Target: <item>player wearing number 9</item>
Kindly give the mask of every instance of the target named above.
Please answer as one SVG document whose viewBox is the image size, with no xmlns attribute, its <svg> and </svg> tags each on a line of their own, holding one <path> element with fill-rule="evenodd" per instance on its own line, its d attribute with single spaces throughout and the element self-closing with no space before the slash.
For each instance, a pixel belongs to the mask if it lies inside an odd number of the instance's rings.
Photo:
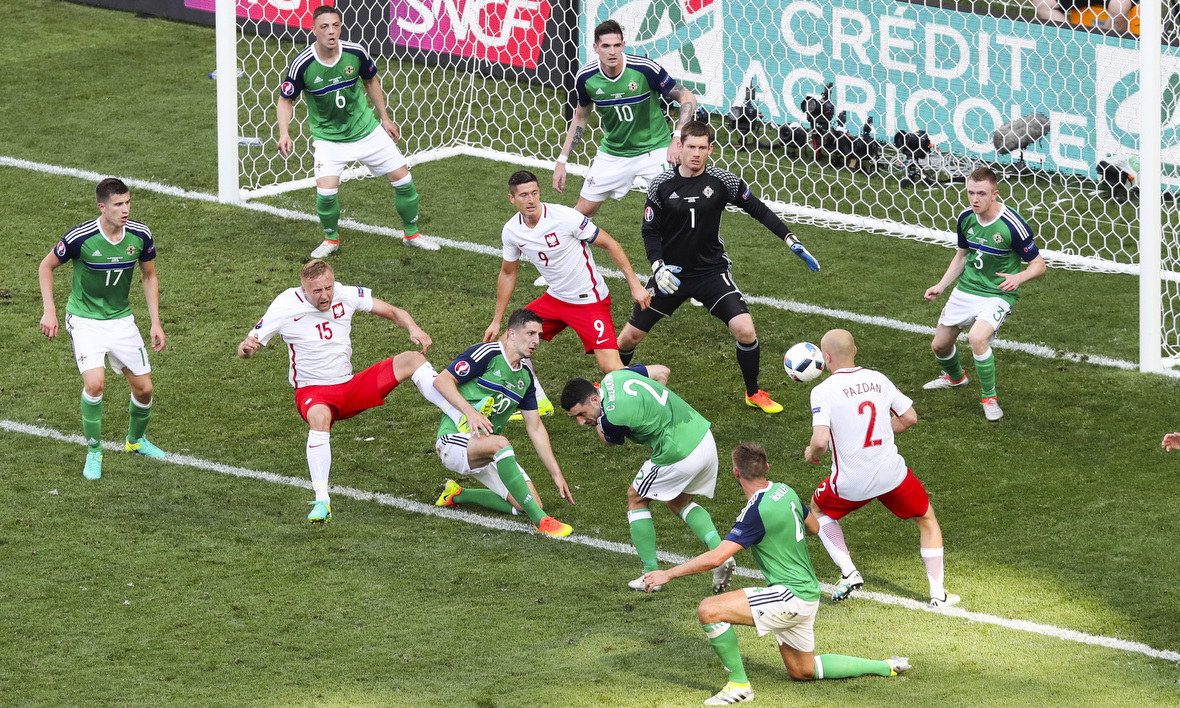
<svg viewBox="0 0 1180 708">
<path fill-rule="evenodd" d="M 960 597 L 946 592 L 943 585 L 943 544 L 941 532 L 925 488 L 905 463 L 894 442 L 894 436 L 918 422 L 911 399 L 902 394 L 884 374 L 855 365 L 856 346 L 850 332 L 836 328 L 826 333 L 820 343 L 829 377 L 811 390 L 813 436 L 803 455 L 808 462 L 816 465 L 832 444 L 832 475 L 815 490 L 810 510 L 817 515 L 820 538 L 842 574 L 832 598 L 840 602 L 865 583 L 850 556 L 838 519 L 876 499 L 899 518 L 915 520 L 920 532 L 921 555 L 926 567 L 932 606 L 954 605 Z"/>
</svg>

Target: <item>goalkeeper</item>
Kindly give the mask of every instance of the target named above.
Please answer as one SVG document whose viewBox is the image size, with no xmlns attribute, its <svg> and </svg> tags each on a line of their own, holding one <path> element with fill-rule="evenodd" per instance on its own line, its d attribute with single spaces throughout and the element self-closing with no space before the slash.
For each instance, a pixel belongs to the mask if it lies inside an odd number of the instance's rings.
<svg viewBox="0 0 1180 708">
<path fill-rule="evenodd" d="M 819 271 L 820 265 L 785 225 L 736 175 L 706 163 L 713 150 L 713 130 L 705 123 L 693 121 L 684 125 L 681 164 L 655 178 L 649 187 L 642 229 L 644 244 L 654 274 L 647 285 L 654 294 L 648 309 L 635 307 L 617 342 L 623 365 L 629 364 L 638 345 L 657 322 L 671 314 L 690 297 L 702 302 L 713 316 L 725 322 L 736 339 L 736 358 L 744 379 L 746 404 L 769 413 L 779 413 L 784 409 L 759 388 L 760 346 L 749 309 L 730 272 L 730 262 L 719 229 L 723 210 L 731 203 L 743 209 L 783 240 L 811 271 Z"/>
<path fill-rule="evenodd" d="M 324 4 L 313 11 L 313 32 L 316 41 L 298 54 L 292 62 L 281 86 L 276 108 L 279 135 L 278 150 L 288 156 L 294 148 L 288 129 L 294 113 L 294 101 L 300 93 L 306 94 L 309 127 L 314 147 L 314 173 L 317 189 L 316 207 L 325 239 L 311 254 L 311 258 L 323 258 L 338 251 L 340 207 L 337 196 L 341 176 L 346 166 L 355 161 L 363 163 L 374 176 L 387 176 L 395 190 L 394 205 L 404 225 L 404 245 L 438 251 L 437 244 L 421 236 L 418 230 L 419 198 L 405 159 L 394 143 L 400 136 L 400 131 L 389 116 L 377 67 L 362 45 L 341 40 L 342 19 L 338 9 Z M 380 116 L 379 122 L 369 107 L 369 101 Z"/>
</svg>

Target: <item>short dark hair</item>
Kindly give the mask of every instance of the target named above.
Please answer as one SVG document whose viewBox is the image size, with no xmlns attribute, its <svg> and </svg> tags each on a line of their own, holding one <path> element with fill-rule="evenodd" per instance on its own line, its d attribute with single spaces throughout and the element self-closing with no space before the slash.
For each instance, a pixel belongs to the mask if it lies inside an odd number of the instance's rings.
<svg viewBox="0 0 1180 708">
<path fill-rule="evenodd" d="M 714 133 L 710 125 L 700 121 L 692 120 L 685 124 L 681 131 L 683 140 L 689 137 L 698 137 L 703 136 L 707 138 L 709 144 L 712 144 L 714 140 Z"/>
<path fill-rule="evenodd" d="M 341 12 L 334 6 L 325 4 L 317 7 L 312 14 L 313 26 L 317 20 L 324 14 L 335 14 L 341 21 L 343 20 Z"/>
<path fill-rule="evenodd" d="M 105 204 L 112 196 L 117 195 L 129 194 L 129 189 L 123 181 L 117 178 L 106 178 L 98 183 L 95 191 L 97 202 Z"/>
<path fill-rule="evenodd" d="M 527 308 L 519 308 L 511 313 L 507 322 L 506 330 L 519 330 L 530 322 L 543 323 L 543 319 L 533 311 Z"/>
<path fill-rule="evenodd" d="M 738 471 L 740 478 L 746 481 L 766 480 L 766 472 L 768 468 L 768 461 L 766 451 L 762 446 L 755 443 L 744 442 L 739 444 L 732 450 L 732 458 L 734 466 Z"/>
<path fill-rule="evenodd" d="M 613 34 L 617 35 L 623 39 L 623 30 L 621 26 L 616 20 L 609 19 L 596 26 L 594 33 L 594 44 L 598 44 L 602 36 Z"/>
<path fill-rule="evenodd" d="M 592 382 L 582 378 L 575 378 L 568 381 L 561 393 L 560 404 L 563 410 L 569 412 L 572 408 L 585 402 L 598 393 L 598 391 Z"/>
<path fill-rule="evenodd" d="M 993 170 L 985 166 L 981 166 L 972 171 L 968 177 L 968 181 L 983 182 L 987 182 L 992 183 L 993 187 L 998 186 L 998 177 Z"/>
<path fill-rule="evenodd" d="M 515 194 L 515 187 L 530 183 L 539 183 L 537 176 L 529 170 L 519 170 L 511 175 L 508 181 L 511 194 Z"/>
</svg>

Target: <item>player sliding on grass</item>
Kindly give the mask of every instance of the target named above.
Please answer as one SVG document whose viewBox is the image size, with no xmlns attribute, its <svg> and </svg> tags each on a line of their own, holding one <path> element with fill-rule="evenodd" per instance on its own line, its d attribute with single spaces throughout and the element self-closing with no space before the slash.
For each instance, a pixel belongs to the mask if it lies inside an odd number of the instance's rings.
<svg viewBox="0 0 1180 708">
<path fill-rule="evenodd" d="M 306 454 L 315 500 L 307 519 L 313 523 L 325 523 L 333 519 L 328 484 L 332 458 L 329 433 L 334 423 L 354 416 L 367 409 L 383 405 L 385 397 L 403 381 L 410 377 L 426 399 L 445 410 L 449 405 L 431 386 L 435 372 L 421 352 L 405 351 L 353 375 L 351 338 L 352 318 L 356 312 L 368 312 L 390 320 L 408 332 L 412 342 L 427 351 L 432 341 L 407 312 L 373 297 L 370 289 L 336 283 L 332 268 L 323 260 L 312 260 L 300 272 L 301 286 L 290 288 L 278 296 L 238 348 L 238 356 L 248 360 L 277 334 L 282 337 L 290 352 L 289 381 L 295 389 L 295 403 L 300 414 L 309 425 Z"/>
<path fill-rule="evenodd" d="M 473 477 L 489 489 L 466 489 L 451 479 L 444 481 L 436 506 L 473 504 L 504 513 L 524 512 L 539 531 L 554 537 L 568 536 L 573 528 L 544 513 L 539 496 L 529 477 L 518 464 L 510 441 L 500 433 L 517 407 L 522 411 L 527 433 L 538 455 L 550 474 L 561 497 L 573 504 L 574 500 L 553 453 L 549 437 L 537 409 L 535 377 L 527 359 L 534 353 L 542 335 L 542 317 L 523 307 L 510 314 L 504 334 L 497 341 L 474 345 L 452 362 L 435 380 L 434 386 L 454 408 L 442 416 L 435 448 L 445 467 L 452 472 Z"/>
<path fill-rule="evenodd" d="M 708 511 L 694 502 L 695 494 L 713 498 L 717 477 L 718 459 L 710 422 L 665 386 L 669 373 L 667 367 L 637 365 L 629 369 L 616 370 L 603 377 L 600 389 L 585 379 L 571 379 L 564 388 L 560 405 L 582 426 L 593 426 L 606 445 L 623 445 L 627 439 L 652 449 L 652 458 L 644 463 L 627 491 L 628 510 L 627 515 L 632 540 L 645 572 L 658 569 L 656 534 L 649 506 L 652 500 L 665 502 L 669 510 L 681 518 L 710 550 L 720 544 L 720 537 Z M 720 592 L 728 586 L 735 566 L 731 560 L 714 571 L 714 592 Z M 644 590 L 642 575 L 628 584 L 633 590 Z"/>
<path fill-rule="evenodd" d="M 129 305 L 129 293 L 136 263 L 140 263 L 142 284 L 151 323 L 150 331 L 154 352 L 161 352 L 166 342 L 159 315 L 159 291 L 154 259 L 156 255 L 153 237 L 146 225 L 129 219 L 131 195 L 124 182 L 110 177 L 101 181 L 95 190 L 100 216 L 69 231 L 40 263 L 38 271 L 44 310 L 39 329 L 51 340 L 57 335 L 59 326 L 54 299 L 54 269 L 73 259 L 73 285 L 66 307 L 66 326 L 73 344 L 75 360 L 84 383 L 81 399 L 82 425 L 88 448 L 83 474 L 88 481 L 101 478 L 102 468 L 101 430 L 105 381 L 105 360 L 109 356 L 112 370 L 125 375 L 130 387 L 129 428 L 124 447 L 126 451 L 154 458 L 164 458 L 167 454 L 144 437 L 152 412 L 153 390 L 147 352 Z"/>
<path fill-rule="evenodd" d="M 359 160 L 376 176 L 387 175 L 395 191 L 394 205 L 403 222 L 405 245 L 437 251 L 438 245 L 418 233 L 418 194 L 404 158 L 393 141 L 400 139 L 400 132 L 389 116 L 376 64 L 362 45 L 341 40 L 342 17 L 338 9 L 323 4 L 313 12 L 313 33 L 316 41 L 297 55 L 288 68 L 276 105 L 279 134 L 278 149 L 284 155 L 290 155 L 294 146 L 288 130 L 294 113 L 294 100 L 303 92 L 306 96 L 309 129 L 315 149 L 314 168 L 317 190 L 316 205 L 325 240 L 310 254 L 314 258 L 322 258 L 340 249 L 338 226 L 340 210 L 337 194 L 341 175 L 348 164 Z M 379 122 L 374 116 L 369 101 L 381 117 Z"/>
<path fill-rule="evenodd" d="M 733 624 L 755 626 L 759 636 L 773 633 L 789 675 L 793 680 L 834 679 L 868 675 L 893 676 L 910 669 L 909 659 L 896 656 L 880 661 L 833 654 L 815 655 L 814 623 L 819 606 L 820 588 L 805 542 L 805 533 L 818 533 L 818 525 L 794 490 L 785 484 L 767 481 L 768 463 L 764 448 L 753 443 L 740 443 L 732 452 L 733 472 L 748 501 L 728 536 L 715 548 L 672 569 L 649 572 L 642 578 L 649 592 L 673 579 L 718 568 L 743 548 L 750 549 L 755 561 L 767 581 L 768 587 L 750 587 L 703 599 L 698 608 L 699 623 L 729 675 L 729 683 L 705 705 L 725 705 L 753 700 L 754 693 L 746 675 Z"/>
<path fill-rule="evenodd" d="M 926 490 L 898 452 L 893 437 L 917 422 L 912 400 L 904 395 L 881 373 L 855 366 L 856 349 L 851 333 L 835 328 L 824 335 L 820 343 L 829 377 L 811 390 L 813 436 L 803 455 L 808 462 L 817 465 L 832 443 L 832 475 L 815 490 L 810 506 L 817 519 L 821 541 L 843 574 L 831 598 L 838 603 L 865 584 L 849 553 L 838 519 L 876 499 L 900 519 L 914 519 L 920 531 L 920 553 L 928 575 L 931 607 L 956 605 L 961 599 L 944 588 L 944 558 L 942 534 Z"/>
</svg>

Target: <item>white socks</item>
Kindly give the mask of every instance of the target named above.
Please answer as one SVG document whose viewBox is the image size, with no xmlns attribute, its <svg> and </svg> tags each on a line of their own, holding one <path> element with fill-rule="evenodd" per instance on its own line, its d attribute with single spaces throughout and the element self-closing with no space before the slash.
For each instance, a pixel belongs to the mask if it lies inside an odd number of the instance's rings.
<svg viewBox="0 0 1180 708">
<path fill-rule="evenodd" d="M 306 452 L 309 470 L 316 501 L 330 502 L 328 491 L 328 482 L 331 463 L 331 457 L 330 436 L 328 432 L 309 430 Z"/>
<path fill-rule="evenodd" d="M 943 583 L 944 579 L 944 548 L 921 548 L 920 553 L 925 564 L 930 587 L 930 594 L 932 598 L 942 599 L 946 595 Z"/>
<path fill-rule="evenodd" d="M 857 569 L 851 558 L 847 548 L 842 529 L 837 521 L 823 514 L 817 514 L 817 520 L 820 526 L 819 536 L 825 548 L 834 562 L 838 565 L 844 577 Z"/>
</svg>

